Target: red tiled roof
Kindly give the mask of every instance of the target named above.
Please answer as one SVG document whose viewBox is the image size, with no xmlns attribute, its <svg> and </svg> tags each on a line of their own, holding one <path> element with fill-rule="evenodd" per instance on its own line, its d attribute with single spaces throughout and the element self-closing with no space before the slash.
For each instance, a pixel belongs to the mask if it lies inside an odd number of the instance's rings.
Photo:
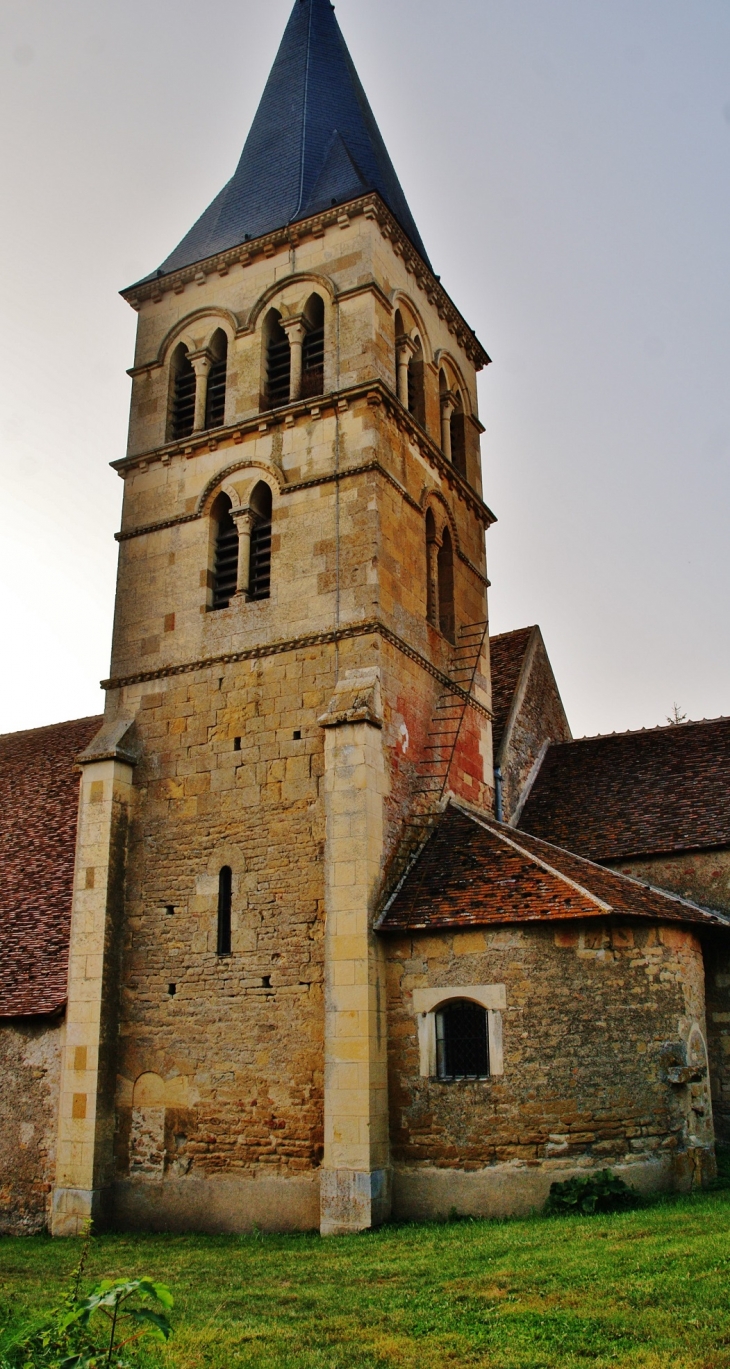
<svg viewBox="0 0 730 1369">
<path fill-rule="evenodd" d="M 696 923 L 730 929 L 728 918 L 614 872 L 488 818 L 477 817 L 451 803 L 441 817 L 421 853 L 390 900 L 377 928 L 384 932 L 431 930 L 537 921 L 591 918 L 610 915 Z"/>
<path fill-rule="evenodd" d="M 729 845 L 730 841 L 730 717 L 716 720 L 675 725 L 652 730 L 576 740 L 550 746 L 519 821 L 521 829 L 598 861 Z"/>
<path fill-rule="evenodd" d="M 0 1017 L 40 1015 L 59 1011 L 66 999 L 69 938 L 79 783 L 75 760 L 102 725 L 102 717 L 91 717 L 0 737 Z"/>
<path fill-rule="evenodd" d="M 493 735 L 494 755 L 498 755 L 529 644 L 535 627 L 521 629 L 490 637 L 490 656 L 492 684 Z"/>
</svg>

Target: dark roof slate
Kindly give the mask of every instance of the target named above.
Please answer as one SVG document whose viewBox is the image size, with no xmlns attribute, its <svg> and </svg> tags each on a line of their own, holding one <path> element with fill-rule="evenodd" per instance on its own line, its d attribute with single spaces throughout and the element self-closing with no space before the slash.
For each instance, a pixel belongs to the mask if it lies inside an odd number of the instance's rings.
<svg viewBox="0 0 730 1369">
<path fill-rule="evenodd" d="M 102 717 L 91 717 L 0 737 L 0 1018 L 52 1014 L 62 1008 L 66 1000 L 69 939 L 78 805 L 79 771 L 74 762 L 102 725 Z"/>
<path fill-rule="evenodd" d="M 499 755 L 500 748 L 525 659 L 535 628 L 529 627 L 490 637 L 490 656 L 492 685 L 493 745 L 495 757 Z"/>
<path fill-rule="evenodd" d="M 330 0 L 295 0 L 294 7 L 234 176 L 159 269 L 164 273 L 179 270 L 245 242 L 376 190 L 426 263 L 429 259 L 334 14 Z"/>
<path fill-rule="evenodd" d="M 730 717 L 681 724 L 645 731 L 581 739 L 550 746 L 519 821 L 521 829 L 599 861 L 730 845 Z"/>
<path fill-rule="evenodd" d="M 728 918 L 614 872 L 485 817 L 477 817 L 452 803 L 444 812 L 419 855 L 387 905 L 377 929 L 383 932 L 408 932 L 530 922 L 592 918 L 613 915 L 730 928 Z"/>
</svg>

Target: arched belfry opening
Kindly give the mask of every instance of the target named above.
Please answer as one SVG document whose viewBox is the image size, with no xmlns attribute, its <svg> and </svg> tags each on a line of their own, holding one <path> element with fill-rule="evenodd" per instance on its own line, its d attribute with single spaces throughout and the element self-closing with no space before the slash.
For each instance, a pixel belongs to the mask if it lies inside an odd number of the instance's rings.
<svg viewBox="0 0 730 1369">
<path fill-rule="evenodd" d="M 426 514 L 425 524 L 426 544 L 427 590 L 427 620 L 434 627 L 438 627 L 439 623 L 438 606 L 438 549 L 435 519 L 432 511 L 429 507 Z"/>
<path fill-rule="evenodd" d="M 238 570 L 239 540 L 237 528 L 231 514 L 231 500 L 226 494 L 220 493 L 213 504 L 211 515 L 213 520 L 215 544 L 214 552 L 213 591 L 212 610 L 227 608 L 236 591 Z"/>
<path fill-rule="evenodd" d="M 450 642 L 455 643 L 454 569 L 453 545 L 448 525 L 444 530 L 437 558 L 438 580 L 438 606 L 440 631 Z"/>
<path fill-rule="evenodd" d="M 265 367 L 266 375 L 263 408 L 275 408 L 289 403 L 291 386 L 291 351 L 289 339 L 281 323 L 281 314 L 272 308 L 267 314 L 264 324 Z"/>
<path fill-rule="evenodd" d="M 272 540 L 272 494 L 270 486 L 261 480 L 255 487 L 251 496 L 250 506 L 252 517 L 249 582 L 248 599 L 253 600 L 262 600 L 270 597 Z"/>
<path fill-rule="evenodd" d="M 190 436 L 193 431 L 195 416 L 196 374 L 189 357 L 187 347 L 180 342 L 173 353 L 170 370 L 170 392 L 168 434 L 168 440 L 176 441 Z"/>
<path fill-rule="evenodd" d="M 304 318 L 306 329 L 303 342 L 302 361 L 301 397 L 306 398 L 318 396 L 324 393 L 325 316 L 324 302 L 318 294 L 312 294 L 305 307 Z"/>
<path fill-rule="evenodd" d="M 408 410 L 421 426 L 425 428 L 425 369 L 423 349 L 420 337 L 416 336 L 413 340 L 413 351 L 408 364 Z"/>
<path fill-rule="evenodd" d="M 218 329 L 211 340 L 208 348 L 213 358 L 208 375 L 206 405 L 205 428 L 211 429 L 223 426 L 225 419 L 226 387 L 228 347 L 228 339 L 223 329 Z"/>
<path fill-rule="evenodd" d="M 467 476 L 466 461 L 466 419 L 461 391 L 454 391 L 455 405 L 450 418 L 451 459 L 454 467 L 463 478 Z"/>
</svg>

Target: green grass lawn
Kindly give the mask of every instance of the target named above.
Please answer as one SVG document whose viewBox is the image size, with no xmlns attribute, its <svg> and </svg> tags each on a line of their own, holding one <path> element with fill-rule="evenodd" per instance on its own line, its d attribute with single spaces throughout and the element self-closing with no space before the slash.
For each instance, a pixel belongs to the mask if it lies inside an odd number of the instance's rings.
<svg viewBox="0 0 730 1369">
<path fill-rule="evenodd" d="M 321 1240 L 316 1235 L 247 1237 L 103 1236 L 94 1241 L 84 1285 L 99 1278 L 148 1274 L 169 1284 L 175 1296 L 174 1337 L 167 1348 L 153 1349 L 144 1364 L 182 1369 L 228 1369 L 234 1365 L 263 1369 L 440 1369 L 444 1366 L 487 1366 L 491 1369 L 540 1369 L 555 1366 L 640 1366 L 645 1369 L 730 1369 L 730 1190 L 668 1200 L 638 1211 L 611 1217 L 559 1218 L 392 1227 L 357 1237 Z M 0 1323 L 52 1305 L 78 1258 L 79 1241 L 0 1239 Z"/>
</svg>

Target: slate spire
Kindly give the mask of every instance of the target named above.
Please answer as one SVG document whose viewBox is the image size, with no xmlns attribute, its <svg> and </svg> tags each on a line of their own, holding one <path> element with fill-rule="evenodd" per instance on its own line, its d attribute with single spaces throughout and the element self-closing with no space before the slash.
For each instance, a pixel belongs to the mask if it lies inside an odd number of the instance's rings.
<svg viewBox="0 0 730 1369">
<path fill-rule="evenodd" d="M 330 0 L 296 0 L 290 19 L 234 176 L 160 268 L 166 274 L 307 217 L 370 192 L 377 190 L 418 252 L 428 262 L 425 249 L 339 27 Z"/>
</svg>

